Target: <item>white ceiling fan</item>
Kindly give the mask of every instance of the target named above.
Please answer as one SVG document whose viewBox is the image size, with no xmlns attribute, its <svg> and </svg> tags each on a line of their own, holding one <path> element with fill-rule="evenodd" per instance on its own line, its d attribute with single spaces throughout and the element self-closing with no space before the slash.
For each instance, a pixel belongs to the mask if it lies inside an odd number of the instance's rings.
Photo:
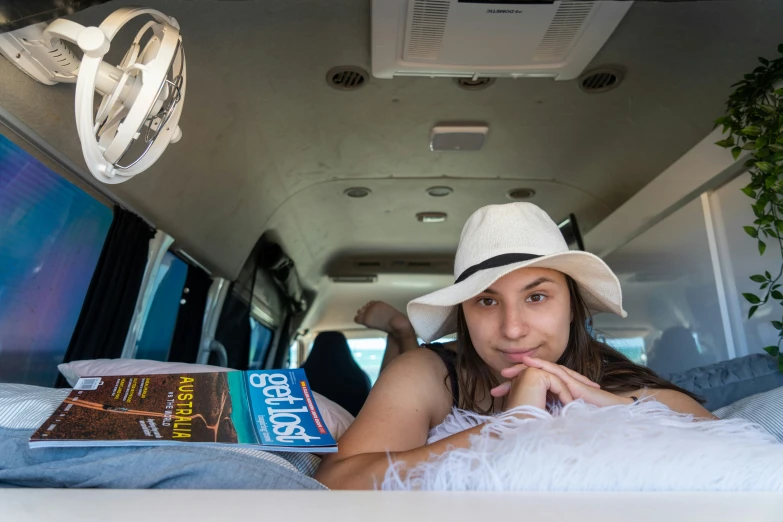
<svg viewBox="0 0 783 522">
<path fill-rule="evenodd" d="M 132 7 L 119 9 L 106 18 L 98 27 L 86 27 L 66 19 L 58 19 L 50 23 L 40 23 L 0 35 L 0 53 L 35 80 L 48 85 L 60 83 L 76 83 L 75 114 L 77 129 L 86 163 L 93 176 L 103 183 L 114 184 L 126 181 L 150 167 L 160 156 L 169 144 L 178 142 L 182 134 L 178 125 L 184 102 L 186 87 L 186 71 L 184 50 L 177 20 L 153 9 Z M 113 65 L 103 61 L 113 39 L 124 26 L 139 16 L 147 16 L 151 18 L 139 31 L 119 64 Z M 73 42 L 84 53 L 80 60 L 63 41 Z M 96 108 L 94 101 L 95 90 L 103 97 Z"/>
</svg>

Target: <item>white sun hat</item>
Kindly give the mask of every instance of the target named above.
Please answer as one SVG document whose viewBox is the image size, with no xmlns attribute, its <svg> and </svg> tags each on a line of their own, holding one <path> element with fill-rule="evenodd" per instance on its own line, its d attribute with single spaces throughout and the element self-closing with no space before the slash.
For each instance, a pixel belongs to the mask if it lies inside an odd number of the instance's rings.
<svg viewBox="0 0 783 522">
<path fill-rule="evenodd" d="M 558 227 L 545 211 L 530 202 L 483 206 L 471 215 L 462 230 L 454 264 L 455 284 L 413 300 L 407 306 L 408 316 L 417 334 L 426 342 L 431 342 L 456 331 L 457 305 L 481 293 L 503 276 L 523 267 L 534 267 L 554 269 L 568 275 L 577 282 L 582 296 L 591 313 L 611 312 L 625 318 L 627 314 L 622 307 L 622 294 L 620 284 L 615 274 L 599 257 L 587 252 L 570 250 Z"/>
</svg>

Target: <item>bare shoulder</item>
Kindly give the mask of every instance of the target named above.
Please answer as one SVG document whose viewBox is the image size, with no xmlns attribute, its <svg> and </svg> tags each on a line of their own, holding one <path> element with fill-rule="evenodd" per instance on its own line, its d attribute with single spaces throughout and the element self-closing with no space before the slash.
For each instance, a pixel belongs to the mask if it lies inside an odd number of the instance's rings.
<svg viewBox="0 0 783 522">
<path fill-rule="evenodd" d="M 652 397 L 657 401 L 667 406 L 672 410 L 680 413 L 691 414 L 698 418 L 711 419 L 718 419 L 708 411 L 698 402 L 689 396 L 679 391 L 668 389 L 646 389 L 637 391 L 638 395 L 633 393 L 623 394 L 627 396 L 634 395 L 640 398 L 645 397 Z"/>
<path fill-rule="evenodd" d="M 442 359 L 432 350 L 424 348 L 408 351 L 394 359 L 381 374 L 368 399 L 368 406 L 372 405 L 371 399 L 374 393 L 380 394 L 389 393 L 406 395 L 413 393 L 418 397 L 428 398 L 427 402 L 433 407 L 432 412 L 434 417 L 446 416 L 451 410 L 452 395 L 448 378 L 448 371 Z"/>
<path fill-rule="evenodd" d="M 338 441 L 338 453 L 327 456 L 324 462 L 328 464 L 357 455 L 378 452 L 411 450 L 425 445 L 430 428 L 441 422 L 451 410 L 451 393 L 444 384 L 447 372 L 444 364 L 436 354 L 427 349 L 417 349 L 405 353 L 394 359 L 381 374 L 357 418 Z"/>
</svg>

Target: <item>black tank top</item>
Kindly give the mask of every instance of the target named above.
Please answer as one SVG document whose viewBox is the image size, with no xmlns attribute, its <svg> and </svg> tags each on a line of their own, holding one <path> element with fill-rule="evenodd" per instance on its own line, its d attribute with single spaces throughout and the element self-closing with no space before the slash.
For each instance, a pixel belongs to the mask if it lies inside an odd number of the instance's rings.
<svg viewBox="0 0 783 522">
<path fill-rule="evenodd" d="M 453 397 L 453 406 L 459 406 L 459 385 L 456 366 L 456 353 L 440 343 L 431 343 L 429 344 L 424 344 L 423 346 L 433 351 L 441 358 L 447 369 L 451 385 L 451 389 Z"/>
</svg>

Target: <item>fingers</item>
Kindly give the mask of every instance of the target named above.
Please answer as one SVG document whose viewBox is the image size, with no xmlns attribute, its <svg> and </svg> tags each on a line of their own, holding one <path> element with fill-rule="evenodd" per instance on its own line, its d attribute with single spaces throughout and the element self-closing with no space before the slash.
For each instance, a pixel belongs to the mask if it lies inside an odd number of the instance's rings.
<svg viewBox="0 0 783 522">
<path fill-rule="evenodd" d="M 516 377 L 525 369 L 529 367 L 535 367 L 553 373 L 559 373 L 565 372 L 567 374 L 562 378 L 570 377 L 584 384 L 600 390 L 600 385 L 591 380 L 585 376 L 567 367 L 539 359 L 525 357 L 529 364 L 520 364 L 501 370 L 501 375 L 508 379 L 512 379 Z M 558 372 L 558 368 L 562 370 Z"/>
<path fill-rule="evenodd" d="M 496 387 L 490 390 L 490 394 L 494 397 L 502 397 L 508 394 L 510 390 L 512 385 L 511 381 L 503 383 Z"/>
<path fill-rule="evenodd" d="M 551 374 L 549 376 L 549 384 L 548 388 L 550 393 L 556 395 L 562 404 L 568 404 L 574 401 L 573 395 L 566 384 L 557 375 Z"/>
<path fill-rule="evenodd" d="M 602 387 L 599 384 L 591 380 L 587 377 L 565 366 L 559 366 L 573 378 L 589 386 L 599 389 Z"/>
<path fill-rule="evenodd" d="M 512 379 L 518 376 L 524 369 L 529 367 L 523 364 L 522 364 L 518 364 L 511 367 L 501 370 L 501 375 L 508 379 Z"/>
<path fill-rule="evenodd" d="M 525 362 L 528 366 L 538 368 L 549 372 L 559 376 L 563 379 L 569 380 L 572 379 L 591 387 L 600 389 L 600 385 L 591 380 L 585 376 L 567 367 L 539 359 L 524 357 Z M 500 373 L 505 376 L 504 370 Z"/>
</svg>

